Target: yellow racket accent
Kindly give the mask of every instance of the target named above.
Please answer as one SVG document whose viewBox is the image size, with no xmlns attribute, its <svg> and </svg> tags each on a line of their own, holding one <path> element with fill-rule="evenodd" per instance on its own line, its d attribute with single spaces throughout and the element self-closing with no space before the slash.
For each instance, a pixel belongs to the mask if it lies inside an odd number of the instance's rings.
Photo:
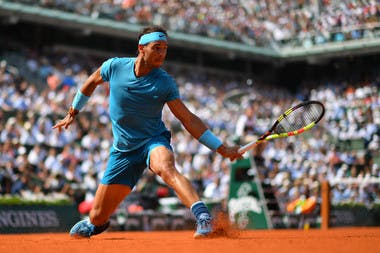
<svg viewBox="0 0 380 253">
<path fill-rule="evenodd" d="M 294 131 L 286 133 L 272 134 L 266 137 L 264 140 L 270 140 L 278 138 L 282 138 L 292 136 L 297 135 L 304 132 L 309 130 L 313 127 L 315 126 L 315 122 L 313 122 L 308 125 L 304 127 L 301 129 Z"/>
<path fill-rule="evenodd" d="M 293 112 L 294 108 L 291 108 L 286 111 L 281 115 L 279 117 L 277 120 L 277 122 L 280 122 L 281 121 L 292 112 Z"/>
<path fill-rule="evenodd" d="M 288 109 L 287 112 L 286 110 L 284 114 L 287 116 L 288 115 L 293 111 L 293 108 Z"/>
<path fill-rule="evenodd" d="M 306 131 L 309 130 L 316 125 L 316 122 L 313 122 L 303 128 L 304 130 L 302 131 Z"/>
</svg>

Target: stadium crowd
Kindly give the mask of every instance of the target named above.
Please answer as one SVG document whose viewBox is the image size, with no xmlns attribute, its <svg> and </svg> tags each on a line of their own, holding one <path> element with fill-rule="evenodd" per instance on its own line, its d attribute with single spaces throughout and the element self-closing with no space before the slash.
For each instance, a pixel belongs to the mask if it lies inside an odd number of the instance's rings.
<svg viewBox="0 0 380 253">
<path fill-rule="evenodd" d="M 151 24 L 162 25 L 172 31 L 205 36 L 224 40 L 241 42 L 251 45 L 266 47 L 301 46 L 309 47 L 318 44 L 378 36 L 380 25 L 380 2 L 375 0 L 345 1 L 329 0 L 303 0 L 299 1 L 283 0 L 263 0 L 257 1 L 235 0 L 220 0 L 216 1 L 198 0 L 185 1 L 175 0 L 145 0 L 141 1 L 131 0 L 62 1 L 58 0 L 43 1 L 30 0 L 12 1 L 65 11 L 95 18 L 105 18 L 117 21 L 142 25 Z"/>
<path fill-rule="evenodd" d="M 108 149 L 112 142 L 108 115 L 107 84 L 97 90 L 69 130 L 60 134 L 52 129 L 52 125 L 65 114 L 78 87 L 99 64 L 102 60 L 74 54 L 46 52 L 41 54 L 31 50 L 23 54 L 8 52 L 1 57 L 0 70 L 0 194 L 20 196 L 31 199 L 49 197 L 55 198 L 68 197 L 79 203 L 91 199 L 108 161 Z M 346 85 L 332 82 L 319 85 L 306 94 L 304 98 L 321 100 L 326 106 L 326 116 L 317 127 L 307 134 L 292 138 L 280 139 L 266 143 L 261 152 L 255 153 L 262 180 L 273 186 L 282 208 L 290 201 L 302 195 L 319 195 L 321 181 L 327 179 L 336 186 L 333 190 L 333 203 L 356 202 L 368 205 L 380 202 L 380 184 L 371 181 L 380 178 L 380 167 L 374 160 L 379 155 L 380 139 L 380 91 L 378 79 Z M 226 142 L 243 144 L 249 137 L 254 138 L 265 131 L 284 109 L 300 100 L 297 96 L 282 89 L 273 90 L 262 84 L 249 85 L 243 80 L 205 72 L 194 75 L 178 66 L 168 64 L 167 69 L 177 80 L 182 97 L 192 111 L 198 115 Z M 176 153 L 178 168 L 191 180 L 203 198 L 218 201 L 227 201 L 230 178 L 230 162 L 211 152 L 188 134 L 173 116 L 165 110 L 164 120 L 173 133 L 173 146 Z M 149 200 L 142 207 L 149 208 L 153 201 L 165 197 L 175 197 L 172 191 L 148 171 L 134 191 Z M 245 94 L 238 103 L 229 102 L 228 95 L 233 90 L 243 90 Z M 358 148 L 351 148 L 355 140 L 364 144 Z M 40 87 L 38 80 L 45 86 Z"/>
</svg>

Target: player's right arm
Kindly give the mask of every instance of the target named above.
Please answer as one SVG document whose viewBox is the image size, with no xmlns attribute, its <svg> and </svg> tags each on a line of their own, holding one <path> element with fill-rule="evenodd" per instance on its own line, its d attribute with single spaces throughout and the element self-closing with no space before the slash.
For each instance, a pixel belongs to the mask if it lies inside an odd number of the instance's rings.
<svg viewBox="0 0 380 253">
<path fill-rule="evenodd" d="M 238 146 L 230 147 L 225 145 L 213 135 L 202 120 L 188 109 L 180 98 L 167 102 L 167 104 L 171 111 L 177 119 L 179 119 L 185 128 L 191 135 L 197 139 L 204 145 L 215 151 L 216 151 L 224 157 L 228 158 L 232 161 L 236 159 L 241 159 L 242 157 L 238 151 L 239 147 Z M 202 136 L 207 136 L 204 134 L 208 134 L 208 140 L 204 141 L 202 140 Z M 211 146 L 206 143 L 210 143 L 210 138 L 213 143 Z"/>
<path fill-rule="evenodd" d="M 76 95 L 72 104 L 66 116 L 56 124 L 53 127 L 53 129 L 58 129 L 59 132 L 61 132 L 62 128 L 66 129 L 71 125 L 79 111 L 84 105 L 92 94 L 97 86 L 102 83 L 104 82 L 100 73 L 102 68 L 98 68 L 95 72 L 91 74 L 87 80 L 84 83 Z"/>
</svg>

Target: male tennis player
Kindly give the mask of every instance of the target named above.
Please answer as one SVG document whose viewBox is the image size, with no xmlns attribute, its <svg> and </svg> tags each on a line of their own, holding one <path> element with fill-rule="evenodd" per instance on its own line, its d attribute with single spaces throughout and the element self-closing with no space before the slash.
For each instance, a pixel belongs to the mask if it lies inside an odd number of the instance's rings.
<svg viewBox="0 0 380 253">
<path fill-rule="evenodd" d="M 114 140 L 106 170 L 97 190 L 89 219 L 80 221 L 71 228 L 70 235 L 76 237 L 89 237 L 105 231 L 109 225 L 109 218 L 118 206 L 132 190 L 147 166 L 164 180 L 175 192 L 184 205 L 190 208 L 197 221 L 197 228 L 193 238 L 206 237 L 212 230 L 210 213 L 188 180 L 176 170 L 173 151 L 170 143 L 171 135 L 161 119 L 163 107 L 166 103 L 171 111 L 181 122 L 190 134 L 196 138 L 204 145 L 232 161 L 241 157 L 237 146 L 233 147 L 226 146 L 209 130 L 203 122 L 186 107 L 180 98 L 177 86 L 173 78 L 166 73 L 161 67 L 166 57 L 168 45 L 167 40 L 167 33 L 163 28 L 156 26 L 144 28 L 139 36 L 137 57 L 131 58 L 112 58 L 107 60 L 89 77 L 78 91 L 65 118 L 59 121 L 53 128 L 58 130 L 67 129 L 74 120 L 76 116 L 86 103 L 96 87 L 103 82 L 109 82 L 110 92 L 109 109 Z"/>
</svg>

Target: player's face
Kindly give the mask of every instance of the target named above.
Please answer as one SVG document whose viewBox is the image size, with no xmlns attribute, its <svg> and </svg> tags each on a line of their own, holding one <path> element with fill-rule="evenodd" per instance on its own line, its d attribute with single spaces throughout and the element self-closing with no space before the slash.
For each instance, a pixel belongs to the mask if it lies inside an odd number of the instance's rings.
<svg viewBox="0 0 380 253">
<path fill-rule="evenodd" d="M 144 49 L 144 58 L 145 62 L 153 67 L 157 67 L 155 68 L 161 67 L 165 59 L 167 52 L 168 45 L 166 41 L 155 41 L 157 42 L 152 42 L 145 46 Z"/>
</svg>

